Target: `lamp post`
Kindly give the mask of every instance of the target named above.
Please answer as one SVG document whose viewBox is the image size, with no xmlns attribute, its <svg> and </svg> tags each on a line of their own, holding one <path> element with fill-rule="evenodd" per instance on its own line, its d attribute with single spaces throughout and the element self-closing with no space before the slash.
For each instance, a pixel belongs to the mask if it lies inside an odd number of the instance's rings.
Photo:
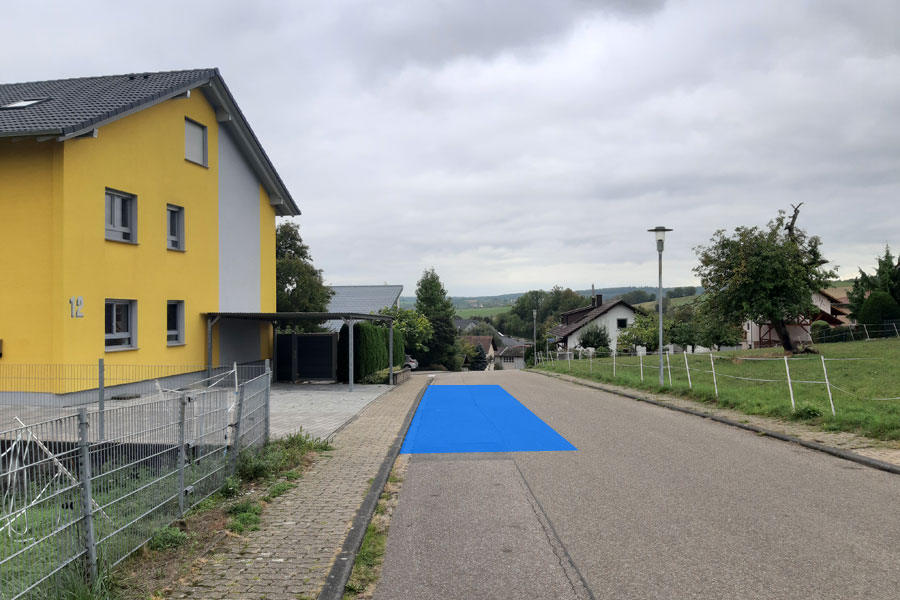
<svg viewBox="0 0 900 600">
<path fill-rule="evenodd" d="M 533 308 L 533 359 L 536 365 L 536 354 L 537 350 L 536 341 L 536 322 L 537 310 Z"/>
<path fill-rule="evenodd" d="M 657 244 L 659 277 L 657 302 L 658 304 L 658 348 L 659 370 L 659 383 L 660 387 L 664 386 L 663 351 L 663 331 L 662 280 L 662 256 L 664 248 L 665 233 L 673 230 L 660 226 L 655 227 L 657 228 L 646 230 L 655 234 Z"/>
</svg>

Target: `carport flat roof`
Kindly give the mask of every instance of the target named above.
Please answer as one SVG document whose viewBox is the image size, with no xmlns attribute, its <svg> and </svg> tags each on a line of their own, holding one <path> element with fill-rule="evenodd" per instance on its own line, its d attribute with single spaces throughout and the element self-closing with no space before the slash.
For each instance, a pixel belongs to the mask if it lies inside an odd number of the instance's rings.
<svg viewBox="0 0 900 600">
<path fill-rule="evenodd" d="M 209 318 L 221 317 L 221 318 L 270 321 L 283 320 L 316 320 L 347 319 L 393 321 L 393 317 L 385 315 L 344 312 L 266 312 L 209 312 L 204 314 Z"/>
</svg>

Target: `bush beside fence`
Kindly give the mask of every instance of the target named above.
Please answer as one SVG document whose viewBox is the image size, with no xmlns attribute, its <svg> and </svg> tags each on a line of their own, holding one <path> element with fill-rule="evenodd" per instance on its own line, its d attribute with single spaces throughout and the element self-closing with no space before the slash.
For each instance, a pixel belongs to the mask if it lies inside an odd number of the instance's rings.
<svg viewBox="0 0 900 600">
<path fill-rule="evenodd" d="M 389 367 L 388 355 L 390 329 L 363 321 L 354 324 L 354 382 L 358 382 L 370 375 Z M 349 335 L 348 326 L 344 324 L 339 333 L 337 376 L 340 381 L 348 381 L 348 355 Z M 394 365 L 402 365 L 405 355 L 405 344 L 402 332 L 394 329 L 394 345 L 393 349 Z"/>
<path fill-rule="evenodd" d="M 239 449 L 262 445 L 268 440 L 270 375 L 267 364 L 256 377 L 242 381 L 236 371 L 221 373 L 216 378 L 173 389 L 159 386 L 157 395 L 101 411 L 79 407 L 78 413 L 36 424 L 20 425 L 0 433 L 0 486 L 0 599 L 9 600 L 24 597 L 52 597 L 57 577 L 72 569 L 96 577 L 98 570 L 116 565 L 145 543 L 157 529 L 168 524 L 219 489 L 235 467 Z M 104 436 L 100 434 L 101 421 L 105 426 Z"/>
</svg>

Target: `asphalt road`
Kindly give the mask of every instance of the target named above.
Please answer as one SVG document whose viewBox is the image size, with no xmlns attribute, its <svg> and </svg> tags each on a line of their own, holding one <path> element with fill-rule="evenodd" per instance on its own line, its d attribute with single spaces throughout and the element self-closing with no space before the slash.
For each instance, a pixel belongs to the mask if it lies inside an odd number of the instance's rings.
<svg viewBox="0 0 900 600">
<path fill-rule="evenodd" d="M 740 598 L 879 599 L 900 598 L 900 477 L 714 422 L 534 374 L 506 371 L 439 375 L 435 384 L 499 384 L 579 449 L 573 452 L 413 455 L 389 532 L 385 563 L 375 598 L 386 600 L 522 598 Z"/>
</svg>

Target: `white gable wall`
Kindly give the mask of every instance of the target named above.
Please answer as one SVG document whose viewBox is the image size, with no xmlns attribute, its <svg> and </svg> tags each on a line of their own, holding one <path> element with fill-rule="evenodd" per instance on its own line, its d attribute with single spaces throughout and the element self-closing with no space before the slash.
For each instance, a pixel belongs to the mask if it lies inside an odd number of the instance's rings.
<svg viewBox="0 0 900 600">
<path fill-rule="evenodd" d="M 626 319 L 629 326 L 634 322 L 634 311 L 622 304 L 618 304 L 596 319 L 592 321 L 587 325 L 579 329 L 568 336 L 566 349 L 573 349 L 579 345 L 581 333 L 589 325 L 595 324 L 605 327 L 609 335 L 611 349 L 617 349 L 617 341 L 620 330 L 617 326 L 618 319 Z"/>
</svg>

